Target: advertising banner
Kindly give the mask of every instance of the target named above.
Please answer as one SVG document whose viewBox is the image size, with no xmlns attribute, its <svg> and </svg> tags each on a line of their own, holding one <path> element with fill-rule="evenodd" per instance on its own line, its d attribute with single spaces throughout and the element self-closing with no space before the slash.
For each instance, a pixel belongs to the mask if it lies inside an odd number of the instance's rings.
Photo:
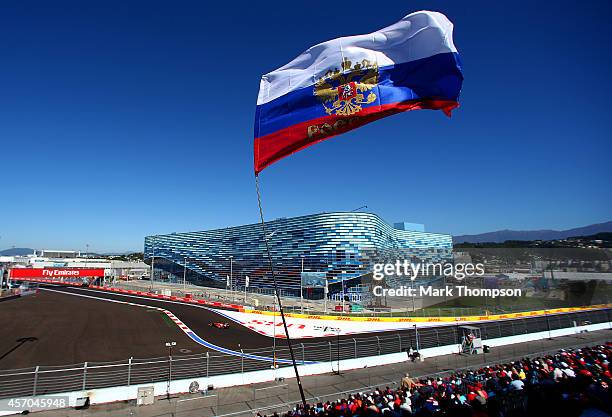
<svg viewBox="0 0 612 417">
<path fill-rule="evenodd" d="M 12 279 L 25 278 L 63 278 L 86 277 L 104 277 L 104 269 L 98 268 L 93 269 L 69 268 L 14 268 L 9 272 Z"/>
</svg>

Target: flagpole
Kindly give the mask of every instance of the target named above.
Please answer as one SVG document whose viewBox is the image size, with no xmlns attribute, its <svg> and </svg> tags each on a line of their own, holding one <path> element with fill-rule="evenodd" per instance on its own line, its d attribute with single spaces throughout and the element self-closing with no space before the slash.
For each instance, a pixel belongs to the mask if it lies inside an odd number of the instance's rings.
<svg viewBox="0 0 612 417">
<path fill-rule="evenodd" d="M 296 362 L 294 353 L 283 309 L 280 295 L 278 287 L 272 258 L 267 237 L 266 229 L 261 200 L 258 175 L 256 173 L 255 179 L 258 202 L 261 222 L 267 255 L 273 280 L 274 290 L 278 304 L 290 353 L 296 377 L 296 381 L 299 389 L 304 408 L 306 408 L 306 401 L 305 396 Z M 275 339 L 276 329 L 274 329 L 274 341 Z"/>
</svg>

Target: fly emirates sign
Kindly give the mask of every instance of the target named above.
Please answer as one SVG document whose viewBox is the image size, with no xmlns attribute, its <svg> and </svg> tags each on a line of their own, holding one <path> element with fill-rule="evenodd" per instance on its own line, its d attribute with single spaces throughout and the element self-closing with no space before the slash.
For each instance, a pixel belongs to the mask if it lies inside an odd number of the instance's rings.
<svg viewBox="0 0 612 417">
<path fill-rule="evenodd" d="M 60 278 L 83 277 L 104 277 L 104 269 L 97 268 L 93 269 L 69 268 L 16 268 L 11 270 L 11 278 Z"/>
</svg>

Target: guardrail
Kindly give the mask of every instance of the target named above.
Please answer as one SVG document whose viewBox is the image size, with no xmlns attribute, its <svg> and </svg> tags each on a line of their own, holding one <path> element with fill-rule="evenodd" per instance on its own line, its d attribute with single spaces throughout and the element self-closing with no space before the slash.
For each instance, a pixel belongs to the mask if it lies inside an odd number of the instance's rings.
<svg viewBox="0 0 612 417">
<path fill-rule="evenodd" d="M 39 366 L 31 368 L 0 371 L 0 398 L 37 395 L 119 386 L 126 386 L 174 380 L 240 373 L 269 369 L 270 363 L 239 356 L 208 352 L 202 354 L 142 359 L 133 358 L 114 362 L 88 362 L 65 366 Z M 329 338 L 323 341 L 302 343 L 294 342 L 295 358 L 301 362 L 332 362 L 402 352 L 412 347 L 421 349 L 451 345 L 460 343 L 458 324 L 454 325 L 413 329 L 356 338 Z M 600 323 L 609 322 L 610 309 L 589 311 L 483 323 L 479 324 L 483 340 L 556 330 L 586 323 Z M 244 349 L 242 353 L 285 359 L 291 358 L 286 347 L 278 347 L 274 351 L 270 349 L 256 350 Z M 285 341 L 278 341 L 277 345 L 284 345 Z M 289 366 L 280 362 L 278 366 Z"/>
</svg>

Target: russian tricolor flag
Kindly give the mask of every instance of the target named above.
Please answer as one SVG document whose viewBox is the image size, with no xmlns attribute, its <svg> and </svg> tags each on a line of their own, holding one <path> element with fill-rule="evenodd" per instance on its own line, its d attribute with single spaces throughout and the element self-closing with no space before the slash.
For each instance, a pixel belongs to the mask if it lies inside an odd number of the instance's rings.
<svg viewBox="0 0 612 417">
<path fill-rule="evenodd" d="M 321 141 L 384 117 L 401 112 L 418 109 L 435 109 L 444 111 L 448 115 L 456 107 L 463 79 L 459 57 L 452 38 L 453 25 L 442 13 L 427 11 L 420 11 L 409 15 L 393 25 L 369 34 L 339 38 L 313 46 L 286 65 L 262 77 L 256 109 L 254 162 L 256 175 L 275 161 Z"/>
</svg>

